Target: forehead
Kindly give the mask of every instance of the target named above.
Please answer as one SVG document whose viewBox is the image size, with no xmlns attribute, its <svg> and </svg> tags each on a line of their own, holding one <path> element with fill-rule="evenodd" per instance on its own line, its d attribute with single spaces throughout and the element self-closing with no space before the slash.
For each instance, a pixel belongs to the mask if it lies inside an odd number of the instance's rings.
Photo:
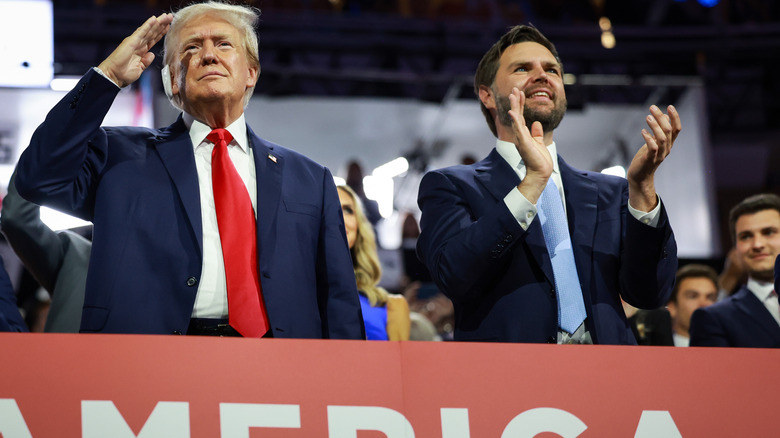
<svg viewBox="0 0 780 438">
<path fill-rule="evenodd" d="M 766 227 L 776 227 L 780 228 L 780 212 L 773 209 L 764 210 L 751 214 L 746 214 L 739 217 L 736 222 L 735 227 L 736 233 L 759 230 Z"/>
<path fill-rule="evenodd" d="M 527 41 L 514 44 L 506 48 L 502 54 L 500 60 L 501 67 L 505 67 L 511 64 L 519 62 L 528 62 L 537 61 L 545 63 L 558 64 L 557 60 L 549 50 L 541 44 L 534 42 Z"/>
<path fill-rule="evenodd" d="M 340 188 L 338 188 L 338 192 L 339 198 L 342 204 L 348 203 L 352 205 L 353 201 L 351 194 Z"/>
<path fill-rule="evenodd" d="M 205 38 L 213 36 L 234 37 L 238 37 L 239 33 L 238 29 L 226 19 L 219 15 L 212 13 L 206 13 L 194 17 L 190 19 L 182 26 L 178 32 L 180 41 L 184 41 L 192 39 L 196 39 Z"/>
<path fill-rule="evenodd" d="M 680 291 L 684 291 L 693 290 L 701 292 L 713 292 L 717 291 L 716 285 L 712 281 L 711 279 L 704 277 L 689 277 L 682 280 L 680 284 Z"/>
</svg>

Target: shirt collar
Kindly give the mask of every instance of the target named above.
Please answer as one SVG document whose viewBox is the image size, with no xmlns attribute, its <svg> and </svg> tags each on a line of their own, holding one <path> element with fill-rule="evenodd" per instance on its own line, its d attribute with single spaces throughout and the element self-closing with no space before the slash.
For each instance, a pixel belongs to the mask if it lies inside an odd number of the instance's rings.
<svg viewBox="0 0 780 438">
<path fill-rule="evenodd" d="M 188 113 L 183 112 L 182 117 L 186 127 L 188 128 L 190 136 L 194 149 L 201 145 L 212 130 L 209 126 L 197 120 Z M 243 112 L 237 120 L 225 128 L 233 137 L 231 144 L 235 143 L 247 154 L 248 140 L 245 117 Z"/>
<path fill-rule="evenodd" d="M 524 169 L 525 167 L 524 163 L 514 143 L 508 142 L 501 140 L 497 140 L 496 147 L 497 151 L 513 169 Z M 557 158 L 557 149 L 554 141 L 546 147 L 552 158 L 553 156 L 553 170 L 555 174 L 560 174 L 559 166 Z"/>
<path fill-rule="evenodd" d="M 751 292 L 755 294 L 758 299 L 762 302 L 766 300 L 774 289 L 773 283 L 769 282 L 764 282 L 748 277 L 747 287 Z"/>
</svg>

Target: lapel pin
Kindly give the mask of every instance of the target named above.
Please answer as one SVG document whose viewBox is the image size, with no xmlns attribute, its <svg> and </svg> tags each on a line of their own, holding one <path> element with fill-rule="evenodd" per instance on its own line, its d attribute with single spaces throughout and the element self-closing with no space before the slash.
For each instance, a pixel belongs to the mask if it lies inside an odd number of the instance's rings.
<svg viewBox="0 0 780 438">
<path fill-rule="evenodd" d="M 268 154 L 268 159 L 269 159 L 275 163 L 277 163 L 277 159 L 274 155 L 270 154 Z"/>
</svg>

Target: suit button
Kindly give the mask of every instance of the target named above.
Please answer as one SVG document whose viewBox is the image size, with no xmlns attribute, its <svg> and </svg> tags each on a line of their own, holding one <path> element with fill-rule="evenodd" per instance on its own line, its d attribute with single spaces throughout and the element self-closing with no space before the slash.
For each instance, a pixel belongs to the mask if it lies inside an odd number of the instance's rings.
<svg viewBox="0 0 780 438">
<path fill-rule="evenodd" d="M 551 288 L 548 293 L 549 293 L 550 296 L 555 296 L 556 293 L 554 288 Z"/>
<path fill-rule="evenodd" d="M 198 281 L 195 277 L 189 277 L 187 280 L 186 284 L 191 287 L 196 285 Z"/>
<path fill-rule="evenodd" d="M 175 335 L 182 335 L 182 333 L 180 331 L 176 330 L 172 331 L 172 334 Z"/>
<path fill-rule="evenodd" d="M 555 338 L 551 336 L 547 338 L 547 343 L 551 344 L 555 344 L 557 342 Z"/>
</svg>

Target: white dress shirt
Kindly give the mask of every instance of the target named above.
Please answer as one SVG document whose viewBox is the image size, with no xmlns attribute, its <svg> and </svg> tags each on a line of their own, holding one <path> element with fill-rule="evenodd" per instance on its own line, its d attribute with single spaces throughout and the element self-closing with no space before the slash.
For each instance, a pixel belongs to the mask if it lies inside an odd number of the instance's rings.
<svg viewBox="0 0 780 438">
<path fill-rule="evenodd" d="M 203 260 L 202 271 L 192 316 L 194 318 L 228 318 L 228 309 L 225 271 L 217 220 L 212 186 L 211 167 L 211 155 L 214 144 L 205 138 L 213 129 L 184 112 L 183 119 L 188 128 L 194 151 L 199 184 L 200 199 L 203 233 Z M 256 217 L 257 207 L 256 180 L 256 170 L 248 139 L 245 119 L 243 113 L 239 118 L 226 128 L 234 138 L 228 145 L 228 153 L 237 171 L 246 186 Z"/>
<path fill-rule="evenodd" d="M 526 199 L 515 186 L 504 198 L 504 203 L 523 229 L 527 230 L 537 213 L 537 206 Z M 499 154 L 515 171 L 522 181 L 525 177 L 527 172 L 526 167 L 514 143 L 497 140 L 496 149 Z M 553 160 L 553 172 L 551 176 L 559 191 L 566 212 L 566 199 L 557 156 L 556 143 L 552 142 L 547 148 Z M 660 219 L 660 201 L 651 212 L 643 212 L 628 206 L 631 215 L 642 222 L 656 228 Z"/>
<path fill-rule="evenodd" d="M 759 281 L 749 277 L 747 283 L 747 287 L 764 305 L 778 324 L 780 324 L 780 311 L 777 294 L 773 293 L 774 287 L 773 283 Z"/>
<path fill-rule="evenodd" d="M 690 338 L 688 337 L 675 332 L 674 334 L 673 332 L 673 338 L 674 346 L 677 347 L 689 347 L 690 343 Z"/>
</svg>

